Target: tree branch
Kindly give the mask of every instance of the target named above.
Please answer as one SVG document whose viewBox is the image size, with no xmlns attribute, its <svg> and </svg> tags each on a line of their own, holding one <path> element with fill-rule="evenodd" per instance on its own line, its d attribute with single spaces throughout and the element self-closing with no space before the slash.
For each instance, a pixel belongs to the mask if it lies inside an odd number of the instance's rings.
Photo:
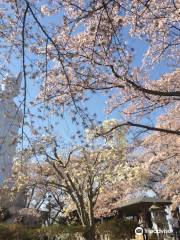
<svg viewBox="0 0 180 240">
<path fill-rule="evenodd" d="M 141 128 L 145 129 L 149 131 L 156 131 L 169 134 L 180 135 L 180 131 L 178 130 L 165 129 L 163 128 L 154 127 L 142 124 L 135 123 L 128 121 L 117 125 L 113 127 L 108 131 L 102 134 L 101 133 L 97 133 L 98 136 L 106 135 L 107 134 L 118 128 L 122 127 L 123 126 L 129 126 Z"/>
<path fill-rule="evenodd" d="M 23 143 L 24 127 L 26 111 L 26 103 L 27 87 L 26 73 L 25 58 L 25 31 L 26 19 L 27 13 L 29 8 L 27 4 L 26 7 L 23 18 L 22 35 L 22 52 L 23 70 L 24 86 L 24 97 L 23 102 L 24 104 L 23 111 L 22 128 L 22 150 L 23 148 Z"/>
<path fill-rule="evenodd" d="M 146 93 L 152 95 L 159 96 L 164 97 L 162 96 L 169 97 L 178 97 L 176 96 L 180 97 L 180 91 L 169 91 L 171 92 L 157 90 L 149 89 L 146 88 L 140 85 L 139 85 L 131 80 L 130 80 L 126 78 L 124 80 L 132 86 L 137 90 L 139 90 L 141 92 Z M 122 77 L 115 71 L 114 66 L 110 65 L 110 67 L 112 71 L 115 76 L 116 77 L 122 79 Z"/>
</svg>

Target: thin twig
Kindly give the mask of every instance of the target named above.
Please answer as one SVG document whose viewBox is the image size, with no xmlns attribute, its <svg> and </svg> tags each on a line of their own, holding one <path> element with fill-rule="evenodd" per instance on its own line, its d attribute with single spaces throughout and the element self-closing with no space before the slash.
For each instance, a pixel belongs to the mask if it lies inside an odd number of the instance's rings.
<svg viewBox="0 0 180 240">
<path fill-rule="evenodd" d="M 24 97 L 23 101 L 24 105 L 23 110 L 22 129 L 22 151 L 24 146 L 24 143 L 23 139 L 24 133 L 24 127 L 26 111 L 26 105 L 27 89 L 27 84 L 26 73 L 25 56 L 25 35 L 26 19 L 27 13 L 29 8 L 27 4 L 26 6 L 26 10 L 25 8 L 23 19 L 22 34 L 22 52 L 23 64 L 22 62 L 23 66 L 23 70 L 24 86 Z"/>
</svg>

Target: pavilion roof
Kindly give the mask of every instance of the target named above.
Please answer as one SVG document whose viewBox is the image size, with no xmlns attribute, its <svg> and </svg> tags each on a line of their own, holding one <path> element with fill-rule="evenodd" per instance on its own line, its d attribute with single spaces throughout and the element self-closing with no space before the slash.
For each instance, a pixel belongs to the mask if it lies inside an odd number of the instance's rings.
<svg viewBox="0 0 180 240">
<path fill-rule="evenodd" d="M 137 198 L 125 201 L 122 202 L 122 201 L 116 203 L 112 210 L 115 210 L 125 212 L 128 214 L 131 214 L 139 212 L 143 210 L 143 209 L 147 209 L 151 207 L 154 204 L 162 206 L 169 205 L 171 205 L 172 202 L 169 200 L 160 199 L 152 197 L 146 197 L 142 196 Z"/>
</svg>

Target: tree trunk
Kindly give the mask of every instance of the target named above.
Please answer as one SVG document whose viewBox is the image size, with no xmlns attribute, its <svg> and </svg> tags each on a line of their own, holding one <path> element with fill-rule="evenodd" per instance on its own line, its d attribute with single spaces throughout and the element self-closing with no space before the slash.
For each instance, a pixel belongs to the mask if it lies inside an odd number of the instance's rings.
<svg viewBox="0 0 180 240">
<path fill-rule="evenodd" d="M 95 225 L 87 227 L 84 233 L 83 237 L 87 240 L 95 240 L 96 239 L 95 236 Z"/>
</svg>

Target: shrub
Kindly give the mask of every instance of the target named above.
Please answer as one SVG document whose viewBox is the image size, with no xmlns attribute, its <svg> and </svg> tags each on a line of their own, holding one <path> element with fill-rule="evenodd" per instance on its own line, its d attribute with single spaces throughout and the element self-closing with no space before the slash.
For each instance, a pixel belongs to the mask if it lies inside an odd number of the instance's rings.
<svg viewBox="0 0 180 240">
<path fill-rule="evenodd" d="M 0 224 L 0 240 L 38 240 L 38 238 L 40 239 L 38 235 L 38 233 L 36 229 L 30 229 L 22 225 L 8 224 Z"/>
<path fill-rule="evenodd" d="M 17 224 L 0 224 L 0 240 L 42 240 L 46 239 L 44 237 L 48 238 L 48 240 L 54 239 L 55 236 L 61 236 L 61 239 L 66 240 L 74 240 L 79 239 L 78 236 L 83 236 L 83 235 L 86 231 L 87 230 L 80 225 L 53 225 L 48 227 L 38 228 L 31 228 L 23 225 Z M 97 235 L 109 235 L 110 239 L 113 240 L 129 238 L 129 239 L 134 235 L 134 231 L 135 227 L 134 222 L 129 220 L 125 221 L 119 220 L 110 220 L 100 224 L 96 224 L 96 229 Z"/>
<path fill-rule="evenodd" d="M 133 220 L 128 220 L 112 219 L 114 220 L 105 221 L 104 223 L 100 224 L 97 225 L 97 231 L 99 235 L 106 235 L 106 234 L 110 236 L 111 240 L 113 240 L 129 238 L 129 239 L 133 237 L 135 233 L 135 228 L 137 227 Z"/>
</svg>

